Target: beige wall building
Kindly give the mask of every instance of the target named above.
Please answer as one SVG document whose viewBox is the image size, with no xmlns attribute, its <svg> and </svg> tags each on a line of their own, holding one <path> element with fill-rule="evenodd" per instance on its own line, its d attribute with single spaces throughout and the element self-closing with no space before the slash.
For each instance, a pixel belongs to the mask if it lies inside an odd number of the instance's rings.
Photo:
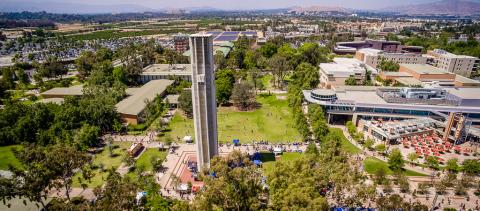
<svg viewBox="0 0 480 211">
<path fill-rule="evenodd" d="M 141 87 L 137 88 L 131 88 L 126 91 L 129 96 L 118 103 L 116 105 L 117 110 L 123 122 L 134 125 L 141 123 L 143 121 L 142 117 L 144 112 L 145 107 L 147 106 L 147 102 L 153 101 L 158 95 L 162 97 L 165 95 L 167 87 L 175 82 L 171 80 L 167 80 L 162 79 L 158 80 L 153 80 L 149 82 Z"/>
<path fill-rule="evenodd" d="M 372 81 L 378 72 L 374 68 L 367 66 L 362 62 L 356 59 L 346 58 L 334 58 L 334 62 L 330 63 L 322 63 L 319 65 L 320 77 L 320 86 L 329 89 L 333 87 L 345 85 L 345 81 L 351 76 L 355 77 L 355 78 L 359 84 L 365 79 L 365 75 L 368 70 L 371 74 Z"/>
<path fill-rule="evenodd" d="M 399 64 L 426 64 L 428 59 L 419 54 L 411 53 L 387 53 L 381 50 L 374 49 L 370 48 L 364 48 L 366 49 L 361 49 L 356 52 L 355 58 L 374 68 L 380 63 L 383 58 L 387 61 L 391 61 L 395 62 Z"/>
<path fill-rule="evenodd" d="M 433 65 L 443 70 L 453 73 L 461 75 L 466 77 L 470 77 L 474 71 L 476 71 L 480 62 L 479 58 L 470 56 L 453 54 L 441 49 L 434 49 L 436 50 L 426 52 L 427 54 L 433 57 Z"/>
</svg>

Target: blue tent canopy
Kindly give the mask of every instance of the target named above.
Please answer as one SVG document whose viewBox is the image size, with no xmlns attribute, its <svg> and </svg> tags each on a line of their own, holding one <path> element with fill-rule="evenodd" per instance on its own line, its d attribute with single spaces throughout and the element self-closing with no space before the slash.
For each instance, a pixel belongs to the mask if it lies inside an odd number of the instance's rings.
<svg viewBox="0 0 480 211">
<path fill-rule="evenodd" d="M 239 145 L 240 141 L 239 139 L 234 139 L 233 142 L 234 145 Z"/>
</svg>

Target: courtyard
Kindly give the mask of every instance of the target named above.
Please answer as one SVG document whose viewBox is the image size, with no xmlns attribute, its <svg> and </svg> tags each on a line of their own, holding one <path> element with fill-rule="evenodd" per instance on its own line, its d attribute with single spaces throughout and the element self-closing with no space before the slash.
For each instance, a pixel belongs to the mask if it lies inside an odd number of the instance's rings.
<svg viewBox="0 0 480 211">
<path fill-rule="evenodd" d="M 301 142 L 301 137 L 298 132 L 294 127 L 293 116 L 291 110 L 288 106 L 288 102 L 279 95 L 261 95 L 257 97 L 257 102 L 261 104 L 260 108 L 250 111 L 238 111 L 233 107 L 219 107 L 217 116 L 218 128 L 218 138 L 220 143 L 231 143 L 233 139 L 239 139 L 241 143 L 251 143 L 254 141 L 267 141 L 273 143 L 278 143 Z M 190 136 L 194 137 L 194 129 L 193 120 L 185 117 L 177 111 L 170 123 L 170 131 L 164 135 L 170 136 L 175 140 L 179 142 L 186 136 Z"/>
</svg>

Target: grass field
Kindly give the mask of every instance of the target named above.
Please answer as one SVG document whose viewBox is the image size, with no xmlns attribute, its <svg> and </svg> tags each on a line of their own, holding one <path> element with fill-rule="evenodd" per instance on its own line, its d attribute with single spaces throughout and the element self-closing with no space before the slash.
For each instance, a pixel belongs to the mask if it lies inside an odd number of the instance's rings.
<svg viewBox="0 0 480 211">
<path fill-rule="evenodd" d="M 251 111 L 235 111 L 233 107 L 222 107 L 218 109 L 218 114 L 217 118 L 218 124 L 218 128 L 219 142 L 223 143 L 230 142 L 234 139 L 238 139 L 243 143 L 249 143 L 255 140 L 264 140 L 277 143 L 281 142 L 285 143 L 290 142 L 301 141 L 301 137 L 298 132 L 294 127 L 293 118 L 291 111 L 286 100 L 278 100 L 274 94 L 270 96 L 261 96 L 257 97 L 257 101 L 261 104 L 261 108 Z M 170 124 L 171 131 L 166 133 L 179 142 L 185 135 L 194 136 L 194 128 L 192 119 L 186 119 L 177 113 Z"/>
<path fill-rule="evenodd" d="M 107 170 L 111 168 L 117 169 L 121 164 L 123 159 L 127 152 L 127 149 L 130 147 L 131 143 L 127 142 L 116 142 L 114 145 L 116 146 L 113 152 L 114 156 L 110 158 L 109 152 L 106 148 L 99 154 L 95 155 L 93 163 L 97 168 L 93 171 L 95 175 L 91 180 L 91 183 L 87 183 L 88 187 L 96 187 L 102 185 L 106 179 L 108 175 Z M 78 181 L 80 174 L 78 174 L 74 177 L 73 184 L 74 187 L 82 187 Z M 103 172 L 98 166 L 103 165 L 103 169 L 106 169 Z"/>
<path fill-rule="evenodd" d="M 152 171 L 153 169 L 153 167 L 151 163 L 151 158 L 155 156 L 159 157 L 161 160 L 165 160 L 167 155 L 167 152 L 165 151 L 160 151 L 156 148 L 148 148 L 150 149 L 146 149 L 136 161 L 136 166 L 144 166 L 146 171 Z"/>
<path fill-rule="evenodd" d="M 11 149 L 15 147 L 20 147 L 20 145 L 13 145 L 9 146 L 4 146 L 0 147 L 0 170 L 8 170 L 10 164 L 17 167 L 21 165 L 20 163 L 15 157 Z"/>
<path fill-rule="evenodd" d="M 276 160 L 274 155 L 272 154 L 274 153 L 265 152 L 267 153 L 262 153 L 262 160 L 261 158 L 262 163 L 262 167 L 266 173 L 272 171 L 275 165 Z M 292 152 L 285 152 L 280 156 L 279 160 L 288 161 L 292 161 L 300 158 L 304 155 L 302 153 Z"/>
<path fill-rule="evenodd" d="M 377 170 L 381 168 L 385 169 L 385 170 L 388 175 L 392 175 L 393 173 L 393 171 L 388 167 L 388 163 L 373 157 L 369 157 L 365 159 L 363 163 L 364 165 L 364 169 L 367 173 L 372 174 L 374 174 Z M 427 176 L 427 175 L 413 171 L 409 170 L 405 170 L 404 172 L 406 176 Z"/>
<path fill-rule="evenodd" d="M 353 154 L 356 154 L 361 152 L 361 149 L 358 148 L 349 141 L 344 135 L 341 129 L 337 128 L 330 128 L 330 133 L 336 133 L 341 137 L 342 137 L 341 143 L 344 150 Z"/>
</svg>

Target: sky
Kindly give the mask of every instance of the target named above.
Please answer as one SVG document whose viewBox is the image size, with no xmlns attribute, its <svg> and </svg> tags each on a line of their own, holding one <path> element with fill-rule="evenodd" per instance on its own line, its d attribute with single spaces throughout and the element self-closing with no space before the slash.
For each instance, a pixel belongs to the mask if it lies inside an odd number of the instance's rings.
<svg viewBox="0 0 480 211">
<path fill-rule="evenodd" d="M 311 6 L 315 5 L 326 6 L 337 6 L 356 9 L 379 9 L 391 6 L 426 3 L 436 1 L 438 0 L 356 0 L 34 0 L 32 1 L 40 2 L 44 1 L 53 2 L 51 1 L 87 4 L 115 5 L 122 4 L 134 4 L 144 6 L 153 9 L 176 8 L 206 7 L 210 7 L 222 9 L 263 9 L 282 8 L 294 6 Z"/>
</svg>

